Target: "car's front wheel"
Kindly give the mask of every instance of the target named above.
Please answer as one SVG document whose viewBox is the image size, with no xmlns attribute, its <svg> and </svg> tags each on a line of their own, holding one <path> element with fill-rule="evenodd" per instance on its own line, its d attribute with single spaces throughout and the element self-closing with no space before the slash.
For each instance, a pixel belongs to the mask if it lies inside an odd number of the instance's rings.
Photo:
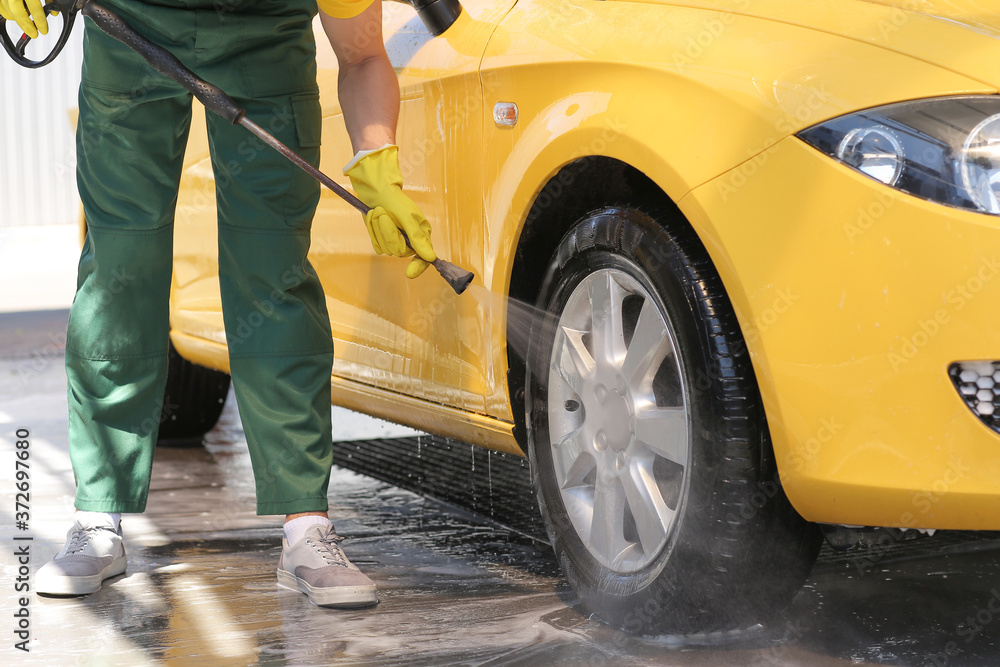
<svg viewBox="0 0 1000 667">
<path fill-rule="evenodd" d="M 528 446 L 538 497 L 555 552 L 566 575 L 587 608 L 606 621 L 631 632 L 683 634 L 732 630 L 765 621 L 790 600 L 808 573 L 820 545 L 820 533 L 794 511 L 780 489 L 756 382 L 737 321 L 719 278 L 701 244 L 689 229 L 664 227 L 656 215 L 631 207 L 608 207 L 585 216 L 563 238 L 548 269 L 538 304 L 557 321 L 534 329 L 526 395 Z M 762 488 L 771 491 L 763 508 L 748 503 Z"/>
</svg>

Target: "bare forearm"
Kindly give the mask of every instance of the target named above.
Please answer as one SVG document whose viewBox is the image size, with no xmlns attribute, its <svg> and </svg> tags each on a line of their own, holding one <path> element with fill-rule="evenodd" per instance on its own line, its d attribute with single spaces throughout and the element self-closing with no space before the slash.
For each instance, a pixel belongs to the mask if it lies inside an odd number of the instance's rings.
<svg viewBox="0 0 1000 667">
<path fill-rule="evenodd" d="M 321 22 L 339 61 L 339 98 L 354 151 L 376 149 L 388 143 L 394 144 L 399 111 L 399 88 L 396 76 L 383 45 L 381 25 L 381 0 L 375 1 L 358 16 L 348 19 L 336 19 L 320 11 Z"/>
<path fill-rule="evenodd" d="M 343 112 L 346 126 L 354 151 L 374 149 L 389 143 L 395 143 L 395 133 L 399 111 L 400 98 L 397 78 L 387 58 L 374 57 L 339 70 L 339 99 Z"/>
</svg>

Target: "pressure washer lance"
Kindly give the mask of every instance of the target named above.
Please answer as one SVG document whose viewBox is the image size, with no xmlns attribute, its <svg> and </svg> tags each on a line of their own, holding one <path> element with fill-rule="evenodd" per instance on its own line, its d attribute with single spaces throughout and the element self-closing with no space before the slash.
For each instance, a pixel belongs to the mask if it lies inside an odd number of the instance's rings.
<svg viewBox="0 0 1000 667">
<path fill-rule="evenodd" d="M 93 1 L 86 1 L 81 12 L 92 19 L 100 29 L 141 55 L 154 69 L 177 82 L 199 99 L 206 108 L 234 124 L 240 124 L 331 190 L 363 214 L 367 214 L 371 209 L 359 199 L 245 116 L 245 110 L 241 108 L 221 89 L 201 79 L 188 69 L 170 52 L 154 44 L 138 33 L 114 12 Z M 461 294 L 472 281 L 474 274 L 438 257 L 432 264 L 457 294 Z M 405 233 L 400 229 L 408 246 L 412 248 Z"/>
</svg>

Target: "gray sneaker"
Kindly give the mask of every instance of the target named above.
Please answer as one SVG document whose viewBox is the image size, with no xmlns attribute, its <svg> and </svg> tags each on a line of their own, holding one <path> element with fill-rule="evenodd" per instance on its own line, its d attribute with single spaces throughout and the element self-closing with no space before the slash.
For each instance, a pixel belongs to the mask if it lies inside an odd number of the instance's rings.
<svg viewBox="0 0 1000 667">
<path fill-rule="evenodd" d="M 35 586 L 37 593 L 45 595 L 86 595 L 97 591 L 101 588 L 103 580 L 123 573 L 126 569 L 126 557 L 120 525 L 117 532 L 110 526 L 98 525 L 94 526 L 82 525 L 76 520 L 68 533 L 65 546 L 51 561 L 40 568 L 35 575 Z"/>
<path fill-rule="evenodd" d="M 339 544 L 344 538 L 336 534 L 333 526 L 315 525 L 308 528 L 304 537 L 294 545 L 290 545 L 287 540 L 283 540 L 283 547 L 277 570 L 278 586 L 305 593 L 315 605 L 333 607 L 358 607 L 374 605 L 378 602 L 377 589 L 372 581 L 348 560 Z"/>
</svg>

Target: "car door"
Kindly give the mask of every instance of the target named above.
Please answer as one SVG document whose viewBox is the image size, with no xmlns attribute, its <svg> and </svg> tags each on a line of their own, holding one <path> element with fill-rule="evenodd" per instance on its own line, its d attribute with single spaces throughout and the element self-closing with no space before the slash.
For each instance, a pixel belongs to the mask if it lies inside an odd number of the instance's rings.
<svg viewBox="0 0 1000 667">
<path fill-rule="evenodd" d="M 374 255 L 368 236 L 358 213 L 326 191 L 314 225 L 312 258 L 326 290 L 335 346 L 334 376 L 485 415 L 485 398 L 491 385 L 487 331 L 491 303 L 474 289 L 458 297 L 433 269 L 414 281 L 404 278 L 405 260 Z M 461 17 L 442 36 L 432 37 L 412 6 L 385 2 L 383 27 L 386 50 L 400 80 L 401 110 L 397 134 L 405 190 L 421 208 L 432 225 L 434 246 L 439 255 L 481 276 L 487 269 L 484 253 L 483 190 L 483 98 L 478 69 L 483 54 L 497 24 L 514 4 L 514 0 L 465 0 Z M 336 94 L 336 60 L 320 31 L 318 35 L 320 76 L 324 117 L 324 169 L 348 186 L 339 171 L 352 155 Z"/>
</svg>

